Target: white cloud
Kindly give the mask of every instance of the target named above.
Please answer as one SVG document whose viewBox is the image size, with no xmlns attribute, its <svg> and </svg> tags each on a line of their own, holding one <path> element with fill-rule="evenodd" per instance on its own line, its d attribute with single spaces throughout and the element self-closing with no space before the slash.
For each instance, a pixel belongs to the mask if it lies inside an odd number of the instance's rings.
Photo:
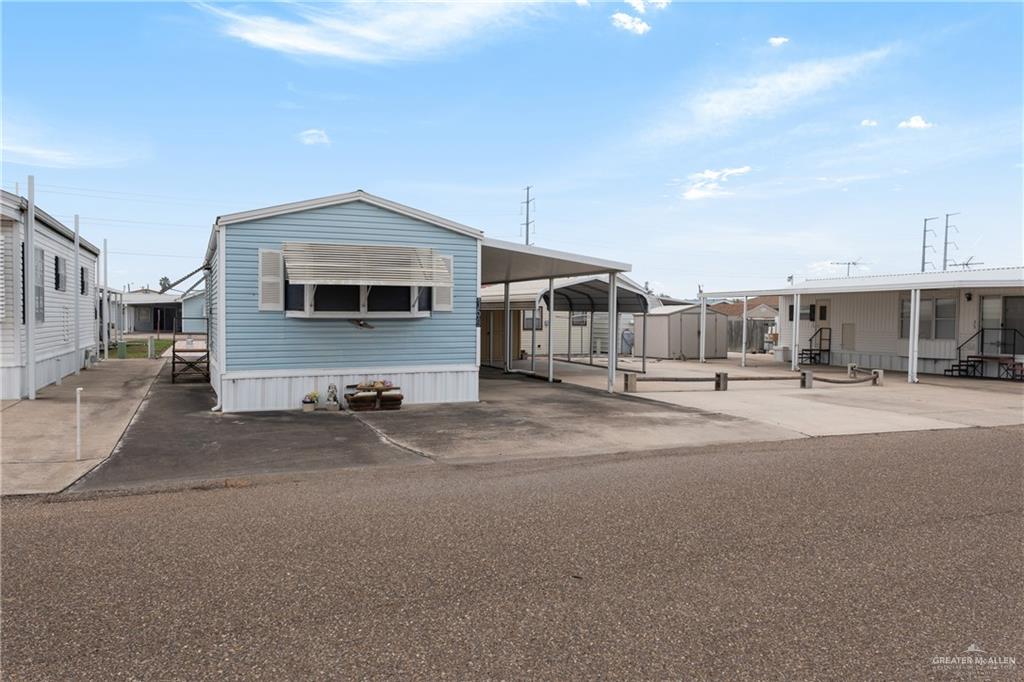
<svg viewBox="0 0 1024 682">
<path fill-rule="evenodd" d="M 933 127 L 934 124 L 925 120 L 921 115 L 914 115 L 908 119 L 900 122 L 898 125 L 899 128 L 920 129 L 925 129 Z"/>
<path fill-rule="evenodd" d="M 864 119 L 860 122 L 860 126 L 865 127 L 877 127 L 879 123 L 877 120 L 871 119 Z"/>
<path fill-rule="evenodd" d="M 591 5 L 590 4 L 589 0 L 575 0 L 575 1 L 578 6 L 584 7 L 588 7 Z"/>
<path fill-rule="evenodd" d="M 889 53 L 888 47 L 838 58 L 801 62 L 779 71 L 746 78 L 731 87 L 697 93 L 687 98 L 663 115 L 662 120 L 653 125 L 648 135 L 660 143 L 680 142 L 696 136 L 718 133 L 747 119 L 767 117 L 794 107 L 806 99 L 839 85 L 886 58 Z"/>
<path fill-rule="evenodd" d="M 671 4 L 671 0 L 648 0 L 648 4 L 654 7 L 659 10 L 663 10 Z"/>
<path fill-rule="evenodd" d="M 650 25 L 641 19 L 622 12 L 616 12 L 611 17 L 612 24 L 616 27 L 641 36 L 650 30 Z"/>
<path fill-rule="evenodd" d="M 791 41 L 788 37 L 780 36 L 773 36 L 768 39 L 768 43 L 773 47 L 779 47 Z"/>
<path fill-rule="evenodd" d="M 299 141 L 304 145 L 330 145 L 331 142 L 326 132 L 322 129 L 314 129 L 306 129 L 298 134 Z"/>
<path fill-rule="evenodd" d="M 293 3 L 273 6 L 273 11 L 286 14 L 271 14 L 267 4 L 258 10 L 227 9 L 203 2 L 197 6 L 222 19 L 224 33 L 258 47 L 293 55 L 326 57 L 359 62 L 383 62 L 415 59 L 435 55 L 480 37 L 484 34 L 512 26 L 528 13 L 540 11 L 531 0 L 516 2 L 432 2 L 376 3 L 346 2 L 336 5 Z"/>
<path fill-rule="evenodd" d="M 625 3 L 629 5 L 639 14 L 644 14 L 646 10 L 645 1 L 643 0 L 624 0 Z"/>
<path fill-rule="evenodd" d="M 688 201 L 732 195 L 733 193 L 721 186 L 734 176 L 744 175 L 753 170 L 749 165 L 735 168 L 725 168 L 717 170 L 709 169 L 689 175 L 688 179 L 689 183 L 683 192 L 683 199 Z"/>
<path fill-rule="evenodd" d="M 68 135 L 41 125 L 36 121 L 29 125 L 5 118 L 2 126 L 4 130 L 0 147 L 0 155 L 5 163 L 10 163 L 51 168 L 91 168 L 124 166 L 150 155 L 150 148 L 147 141 L 108 136 L 92 131 Z"/>
</svg>

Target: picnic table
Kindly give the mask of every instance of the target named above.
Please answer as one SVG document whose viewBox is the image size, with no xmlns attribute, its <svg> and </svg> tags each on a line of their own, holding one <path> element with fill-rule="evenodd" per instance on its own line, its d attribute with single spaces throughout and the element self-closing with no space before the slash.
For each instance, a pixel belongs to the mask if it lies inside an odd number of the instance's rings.
<svg viewBox="0 0 1024 682">
<path fill-rule="evenodd" d="M 351 390 L 344 395 L 350 410 L 357 411 L 382 410 L 395 410 L 400 409 L 403 398 L 399 386 L 387 385 L 380 382 L 370 382 L 366 383 L 347 385 L 346 388 Z"/>
</svg>

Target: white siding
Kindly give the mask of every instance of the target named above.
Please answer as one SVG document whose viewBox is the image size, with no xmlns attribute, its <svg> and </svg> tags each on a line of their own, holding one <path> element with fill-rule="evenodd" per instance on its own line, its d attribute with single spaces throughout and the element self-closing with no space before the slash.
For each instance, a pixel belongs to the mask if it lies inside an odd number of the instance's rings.
<svg viewBox="0 0 1024 682">
<path fill-rule="evenodd" d="M 80 293 L 79 273 L 74 268 L 74 242 L 37 220 L 34 245 L 43 252 L 44 257 L 38 265 L 44 271 L 44 321 L 35 323 L 36 389 L 54 382 L 59 376 L 66 376 L 82 365 L 87 350 L 94 347 L 96 331 L 93 304 L 97 256 L 85 249 L 80 249 L 80 266 L 86 269 L 87 290 L 85 296 Z M 2 398 L 18 398 L 28 393 L 25 384 L 25 327 L 22 323 L 21 278 L 21 249 L 24 233 L 20 223 L 5 222 L 2 229 L 3 236 L 0 251 L 4 297 L 2 323 L 0 327 L 0 366 L 3 370 Z M 66 260 L 67 283 L 62 290 L 56 290 L 54 277 L 55 255 Z M 74 348 L 75 306 L 79 311 L 79 357 L 75 356 Z M 34 314 L 33 293 L 34 278 L 27 272 L 29 314 Z"/>
</svg>

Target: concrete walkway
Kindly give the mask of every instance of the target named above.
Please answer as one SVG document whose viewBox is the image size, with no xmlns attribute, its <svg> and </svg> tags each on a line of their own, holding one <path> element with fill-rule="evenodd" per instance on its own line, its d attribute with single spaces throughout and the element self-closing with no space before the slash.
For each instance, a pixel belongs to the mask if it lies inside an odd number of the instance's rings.
<svg viewBox="0 0 1024 682">
<path fill-rule="evenodd" d="M 958 428 L 977 426 L 1007 426 L 1024 424 L 1024 384 L 1006 381 L 961 379 L 924 375 L 918 384 L 908 384 L 904 373 L 886 372 L 884 386 L 874 387 L 869 384 L 843 385 L 815 382 L 813 389 L 799 389 L 798 374 L 767 356 L 748 356 L 748 367 L 740 367 L 738 356 L 705 362 L 668 360 L 648 363 L 648 377 L 713 377 L 716 372 L 726 371 L 731 378 L 746 376 L 793 376 L 785 381 L 731 381 L 726 392 L 715 392 L 711 383 L 642 382 L 636 395 L 649 400 L 724 414 L 787 430 L 795 436 L 824 436 Z M 607 381 L 607 368 L 556 362 L 554 375 L 566 382 L 604 389 Z M 812 367 L 816 376 L 846 378 L 845 370 L 835 367 Z M 640 369 L 640 360 L 625 361 L 622 366 L 632 369 Z M 623 391 L 622 374 L 617 377 L 616 390 Z M 515 365 L 526 369 L 530 361 L 521 361 Z M 547 365 L 538 358 L 538 366 L 543 372 Z"/>
<path fill-rule="evenodd" d="M 53 493 L 61 491 L 108 457 L 117 444 L 163 364 L 164 360 L 107 360 L 77 376 L 66 377 L 61 386 L 51 385 L 39 391 L 36 400 L 5 401 L 0 417 L 0 493 L 7 495 Z M 75 461 L 75 390 L 82 386 L 82 461 Z"/>
</svg>

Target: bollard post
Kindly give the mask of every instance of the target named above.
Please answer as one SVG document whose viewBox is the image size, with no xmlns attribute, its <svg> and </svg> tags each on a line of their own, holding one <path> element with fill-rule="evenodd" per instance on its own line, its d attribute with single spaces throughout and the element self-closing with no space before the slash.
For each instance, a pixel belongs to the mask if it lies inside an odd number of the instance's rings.
<svg viewBox="0 0 1024 682">
<path fill-rule="evenodd" d="M 81 396 L 83 389 L 81 386 L 76 389 L 76 444 L 75 457 L 76 461 L 80 461 L 81 457 Z"/>
<path fill-rule="evenodd" d="M 147 340 L 147 355 L 148 359 L 155 359 L 155 344 L 153 336 L 149 336 Z"/>
<path fill-rule="evenodd" d="M 715 391 L 724 391 L 728 390 L 728 372 L 715 372 Z"/>
<path fill-rule="evenodd" d="M 813 388 L 813 371 L 808 369 L 802 369 L 800 377 L 800 388 L 804 389 L 808 389 Z"/>
<path fill-rule="evenodd" d="M 624 373 L 624 386 L 625 392 L 629 393 L 633 393 L 637 392 L 637 378 L 635 374 L 631 373 Z"/>
<path fill-rule="evenodd" d="M 847 378 L 853 378 L 856 376 L 857 364 L 855 363 L 847 363 Z"/>
<path fill-rule="evenodd" d="M 884 371 L 880 369 L 872 369 L 873 381 L 873 386 L 882 386 L 884 381 Z"/>
</svg>

